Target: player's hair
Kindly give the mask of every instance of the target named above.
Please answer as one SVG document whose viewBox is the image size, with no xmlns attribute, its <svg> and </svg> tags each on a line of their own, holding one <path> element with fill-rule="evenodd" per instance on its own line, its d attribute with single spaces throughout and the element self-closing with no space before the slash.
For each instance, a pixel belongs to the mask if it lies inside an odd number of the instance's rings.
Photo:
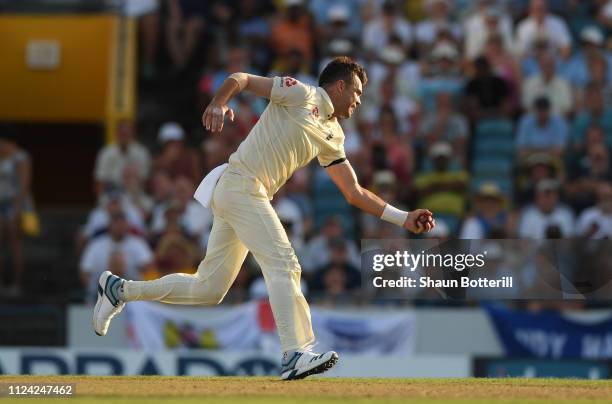
<svg viewBox="0 0 612 404">
<path fill-rule="evenodd" d="M 345 56 L 341 56 L 335 58 L 324 68 L 319 77 L 319 86 L 324 87 L 333 83 L 339 80 L 343 80 L 348 83 L 353 83 L 354 75 L 356 75 L 361 81 L 363 86 L 367 84 L 367 75 L 364 68 L 358 63 L 349 57 Z"/>
</svg>

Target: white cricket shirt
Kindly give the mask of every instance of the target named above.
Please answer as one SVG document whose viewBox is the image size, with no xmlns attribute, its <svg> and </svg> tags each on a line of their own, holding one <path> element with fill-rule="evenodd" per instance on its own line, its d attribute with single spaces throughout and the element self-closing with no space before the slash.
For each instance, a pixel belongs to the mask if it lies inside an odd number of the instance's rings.
<svg viewBox="0 0 612 404">
<path fill-rule="evenodd" d="M 247 137 L 229 159 L 229 169 L 257 179 L 263 184 L 270 199 L 295 171 L 304 166 L 316 157 L 322 166 L 327 166 L 336 161 L 345 159 L 344 142 L 344 133 L 336 119 L 329 119 L 333 113 L 333 106 L 327 93 L 323 88 L 306 85 L 290 77 L 275 77 L 271 93 L 270 102 L 262 115 Z"/>
</svg>

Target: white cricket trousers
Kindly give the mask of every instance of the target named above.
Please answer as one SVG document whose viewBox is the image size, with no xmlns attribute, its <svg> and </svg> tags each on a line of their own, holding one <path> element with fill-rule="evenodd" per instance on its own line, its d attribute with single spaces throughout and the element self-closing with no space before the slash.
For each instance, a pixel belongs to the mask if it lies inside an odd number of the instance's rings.
<svg viewBox="0 0 612 404">
<path fill-rule="evenodd" d="M 262 270 L 283 351 L 306 348 L 314 343 L 309 307 L 300 289 L 301 268 L 283 227 L 267 197 L 263 185 L 257 180 L 246 177 L 228 168 L 221 177 L 214 191 L 212 205 L 214 219 L 205 257 L 200 264 L 196 274 L 172 274 L 153 281 L 127 281 L 124 287 L 124 297 L 126 301 L 142 300 L 178 304 L 201 305 L 215 305 L 221 302 L 235 279 L 248 252 L 252 252 Z"/>
</svg>

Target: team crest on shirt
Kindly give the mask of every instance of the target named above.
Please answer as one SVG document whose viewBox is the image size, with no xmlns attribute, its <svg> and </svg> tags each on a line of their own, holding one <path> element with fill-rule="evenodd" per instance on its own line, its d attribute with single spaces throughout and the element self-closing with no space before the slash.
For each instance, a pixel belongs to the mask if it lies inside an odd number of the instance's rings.
<svg viewBox="0 0 612 404">
<path fill-rule="evenodd" d="M 311 115 L 315 117 L 315 118 L 319 118 L 320 114 L 319 115 L 319 110 L 317 106 L 314 106 L 311 111 Z"/>
<path fill-rule="evenodd" d="M 328 140 L 331 140 L 333 137 L 333 133 L 329 133 L 328 135 L 327 133 L 326 140 L 330 141 Z"/>
<path fill-rule="evenodd" d="M 284 80 L 285 87 L 290 87 L 297 84 L 297 80 L 291 77 L 285 77 Z"/>
</svg>

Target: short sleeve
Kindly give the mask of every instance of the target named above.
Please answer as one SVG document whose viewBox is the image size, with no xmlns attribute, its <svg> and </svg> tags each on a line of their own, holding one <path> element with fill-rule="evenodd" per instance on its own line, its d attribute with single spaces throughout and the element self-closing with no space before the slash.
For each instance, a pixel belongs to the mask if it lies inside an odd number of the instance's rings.
<svg viewBox="0 0 612 404">
<path fill-rule="evenodd" d="M 341 163 L 346 160 L 346 156 L 344 148 L 344 145 L 340 145 L 338 148 L 325 150 L 318 154 L 317 157 L 319 164 L 323 167 L 327 167 L 336 164 Z"/>
<path fill-rule="evenodd" d="M 291 77 L 274 77 L 270 100 L 274 103 L 286 106 L 296 106 L 303 105 L 313 92 L 314 88 L 303 83 Z"/>
</svg>

